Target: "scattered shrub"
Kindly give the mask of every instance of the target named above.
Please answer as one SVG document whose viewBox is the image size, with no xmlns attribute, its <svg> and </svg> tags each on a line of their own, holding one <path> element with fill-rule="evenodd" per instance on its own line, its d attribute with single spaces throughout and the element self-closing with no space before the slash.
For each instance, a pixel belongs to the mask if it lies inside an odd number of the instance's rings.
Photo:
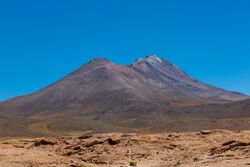
<svg viewBox="0 0 250 167">
<path fill-rule="evenodd" d="M 128 163 L 130 164 L 128 165 L 133 166 L 137 166 L 137 162 L 132 161 Z"/>
</svg>

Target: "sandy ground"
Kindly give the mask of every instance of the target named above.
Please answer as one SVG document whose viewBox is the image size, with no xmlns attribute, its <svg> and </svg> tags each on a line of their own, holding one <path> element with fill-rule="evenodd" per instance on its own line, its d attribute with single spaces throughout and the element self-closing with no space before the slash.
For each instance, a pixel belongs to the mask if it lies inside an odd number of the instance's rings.
<svg viewBox="0 0 250 167">
<path fill-rule="evenodd" d="M 142 135 L 134 134 L 124 134 L 116 133 L 110 134 L 90 135 L 86 134 L 80 137 L 72 137 L 52 138 L 20 139 L 0 139 L 0 167 L 34 167 L 38 166 L 47 167 L 124 167 L 132 166 L 145 167 L 172 167 L 176 166 L 185 167 L 239 167 L 250 166 L 250 131 L 233 132 L 231 131 L 215 130 L 217 131 L 207 131 L 184 133 L 174 133 Z"/>
</svg>

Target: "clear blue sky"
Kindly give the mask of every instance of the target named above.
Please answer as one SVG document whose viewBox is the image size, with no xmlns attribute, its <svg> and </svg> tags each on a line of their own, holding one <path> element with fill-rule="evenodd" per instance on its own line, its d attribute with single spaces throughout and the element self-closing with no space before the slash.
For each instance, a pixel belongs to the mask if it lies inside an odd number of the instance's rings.
<svg viewBox="0 0 250 167">
<path fill-rule="evenodd" d="M 154 53 L 171 61 L 199 80 L 227 89 L 244 92 L 250 95 L 250 0 L 244 0 L 118 0 L 29 0 L 16 1 L 10 0 L 6 1 L 0 0 L 0 100 L 4 100 L 15 96 L 29 93 L 39 89 L 59 79 L 93 58 L 98 57 L 105 57 L 117 63 L 128 64 L 138 58 Z"/>
</svg>

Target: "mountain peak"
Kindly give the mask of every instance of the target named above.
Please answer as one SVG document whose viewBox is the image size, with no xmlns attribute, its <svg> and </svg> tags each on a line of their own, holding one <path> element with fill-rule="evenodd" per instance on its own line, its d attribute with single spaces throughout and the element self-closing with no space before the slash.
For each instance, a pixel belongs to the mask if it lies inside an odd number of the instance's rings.
<svg viewBox="0 0 250 167">
<path fill-rule="evenodd" d="M 82 65 L 84 66 L 88 65 L 89 67 L 89 65 L 93 66 L 97 66 L 109 64 L 112 64 L 112 62 L 105 58 L 96 58 L 94 59 L 93 59 L 88 63 L 86 65 Z"/>
<path fill-rule="evenodd" d="M 84 69 L 90 69 L 88 70 L 92 69 L 102 66 L 108 66 L 114 63 L 112 63 L 112 62 L 105 58 L 95 58 L 93 59 L 86 64 L 82 65 L 79 69 L 72 73 L 75 74 L 77 72 L 78 72 Z"/>
<path fill-rule="evenodd" d="M 163 60 L 159 57 L 156 55 L 150 55 L 148 56 L 144 57 L 146 58 L 141 58 L 137 59 L 136 63 L 135 61 L 136 64 L 149 63 L 158 63 L 156 64 L 162 63 Z"/>
<path fill-rule="evenodd" d="M 156 55 L 150 55 L 146 57 L 145 60 L 151 62 L 157 62 L 161 63 L 162 61 L 162 59 Z"/>
</svg>

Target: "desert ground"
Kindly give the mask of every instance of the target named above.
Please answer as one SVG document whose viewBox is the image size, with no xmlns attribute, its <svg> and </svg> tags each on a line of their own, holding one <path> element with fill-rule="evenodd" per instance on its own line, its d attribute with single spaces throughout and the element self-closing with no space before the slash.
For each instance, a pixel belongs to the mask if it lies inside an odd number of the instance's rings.
<svg viewBox="0 0 250 167">
<path fill-rule="evenodd" d="M 32 138 L 1 138 L 0 143 L 0 167 L 35 167 L 39 166 L 44 167 L 127 167 L 131 166 L 146 167 L 171 167 L 175 166 L 192 167 L 239 167 L 250 166 L 250 131 L 235 131 L 215 130 L 211 131 L 207 130 L 203 130 L 198 132 L 172 133 L 156 134 L 129 134 L 121 133 L 99 134 L 85 134 L 78 136 L 56 137 Z"/>
</svg>

